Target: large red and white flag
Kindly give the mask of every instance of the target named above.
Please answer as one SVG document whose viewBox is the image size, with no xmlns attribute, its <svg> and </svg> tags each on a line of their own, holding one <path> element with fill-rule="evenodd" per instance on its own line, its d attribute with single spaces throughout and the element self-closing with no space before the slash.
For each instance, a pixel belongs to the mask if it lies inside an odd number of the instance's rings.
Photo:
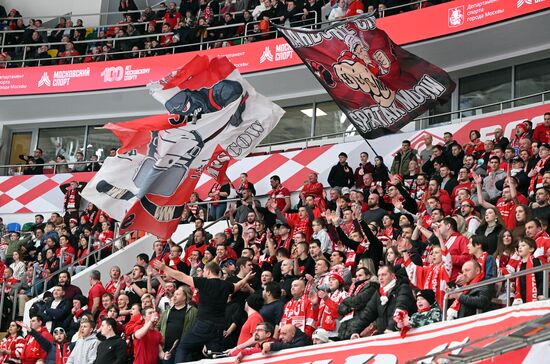
<svg viewBox="0 0 550 364">
<path fill-rule="evenodd" d="M 447 101 L 456 86 L 445 71 L 396 45 L 383 30 L 377 28 L 375 19 L 369 13 L 333 24 L 323 29 L 288 28 L 276 25 L 279 31 L 327 91 L 362 136 L 368 139 L 395 132 L 439 102 Z"/>
<path fill-rule="evenodd" d="M 121 222 L 121 232 L 137 229 L 144 230 L 164 239 L 169 238 L 176 228 L 184 207 L 203 172 L 222 180 L 230 159 L 242 159 L 273 129 L 285 112 L 265 97 L 257 93 L 225 57 L 210 60 L 205 56 L 197 56 L 190 62 L 164 79 L 149 85 L 151 95 L 165 106 L 169 113 L 116 124 L 109 123 L 104 126 L 110 130 L 120 139 L 121 145 L 116 156 L 107 158 L 99 172 L 83 191 L 82 196 Z"/>
</svg>

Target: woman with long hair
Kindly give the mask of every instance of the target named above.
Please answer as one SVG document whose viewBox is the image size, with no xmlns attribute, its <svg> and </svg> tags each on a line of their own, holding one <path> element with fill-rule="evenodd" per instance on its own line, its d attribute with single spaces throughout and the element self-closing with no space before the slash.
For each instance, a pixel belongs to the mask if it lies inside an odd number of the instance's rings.
<svg viewBox="0 0 550 364">
<path fill-rule="evenodd" d="M 13 320 L 9 325 L 6 336 L 4 337 L 0 343 L 0 363 L 19 363 L 22 354 L 25 346 L 25 340 L 22 336 L 22 328 Z"/>
<path fill-rule="evenodd" d="M 239 257 L 244 247 L 243 230 L 243 229 L 242 225 L 236 223 L 232 226 L 231 231 L 231 235 L 227 240 L 227 242 L 232 249 L 235 250 L 236 253 Z"/>
<path fill-rule="evenodd" d="M 10 267 L 13 271 L 13 275 L 16 279 L 21 280 L 24 276 L 26 272 L 26 267 L 25 263 L 21 260 L 21 256 L 19 251 L 14 251 L 12 257 L 14 262 L 10 264 Z"/>
<path fill-rule="evenodd" d="M 373 177 L 373 181 L 376 182 L 380 182 L 384 190 L 386 188 L 386 184 L 389 180 L 389 171 L 388 167 L 384 164 L 384 161 L 382 156 L 376 156 L 374 160 L 375 162 L 374 171 L 372 175 Z"/>
<path fill-rule="evenodd" d="M 484 217 L 480 225 L 476 231 L 476 235 L 483 235 L 487 238 L 488 248 L 487 253 L 491 255 L 495 253 L 497 246 L 498 236 L 501 231 L 505 228 L 505 223 L 499 211 L 495 207 L 491 207 L 486 209 Z"/>
<path fill-rule="evenodd" d="M 521 204 L 516 206 L 515 211 L 515 227 L 512 232 L 514 240 L 518 240 L 525 235 L 525 225 L 527 221 L 533 219 L 532 209 L 525 205 Z"/>
<path fill-rule="evenodd" d="M 495 258 L 499 275 L 502 276 L 516 272 L 520 261 L 520 257 L 517 253 L 518 241 L 513 238 L 513 232 L 508 229 L 504 229 L 499 233 L 498 238 L 497 247 L 495 252 L 493 255 Z"/>
</svg>

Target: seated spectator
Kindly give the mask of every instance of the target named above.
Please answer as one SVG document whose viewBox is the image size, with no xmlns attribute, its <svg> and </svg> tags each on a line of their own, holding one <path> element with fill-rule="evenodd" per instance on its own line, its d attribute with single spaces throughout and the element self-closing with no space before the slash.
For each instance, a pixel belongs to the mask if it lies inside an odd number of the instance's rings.
<svg viewBox="0 0 550 364">
<path fill-rule="evenodd" d="M 264 342 L 262 346 L 262 352 L 265 354 L 286 349 L 293 348 L 301 347 L 311 345 L 311 341 L 305 333 L 295 326 L 291 324 L 286 324 L 280 327 L 279 334 L 279 341 L 275 342 Z"/>
<path fill-rule="evenodd" d="M 0 343 L 0 360 L 6 363 L 19 361 L 25 347 L 25 340 L 22 335 L 22 328 L 13 320 L 9 325 L 7 330 L 7 334 Z"/>
<path fill-rule="evenodd" d="M 486 312 L 490 307 L 492 298 L 494 295 L 494 285 L 487 285 L 465 291 L 456 293 L 450 293 L 448 297 L 455 300 L 447 312 L 449 320 L 471 316 L 476 314 L 479 312 Z M 469 260 L 463 264 L 462 270 L 463 286 L 471 285 L 479 282 L 483 280 L 484 276 L 481 265 L 476 260 Z"/>
<path fill-rule="evenodd" d="M 75 48 L 73 42 L 70 41 L 65 44 L 65 48 L 63 52 L 62 52 L 57 56 L 60 58 L 59 63 L 60 65 L 65 64 L 71 64 L 80 62 L 80 57 L 79 59 L 80 54 Z M 57 168 L 56 173 L 67 173 L 68 168 L 66 164 L 64 169 L 60 164 Z M 57 163 L 65 163 L 66 161 L 64 157 L 58 156 L 56 160 Z"/>
</svg>

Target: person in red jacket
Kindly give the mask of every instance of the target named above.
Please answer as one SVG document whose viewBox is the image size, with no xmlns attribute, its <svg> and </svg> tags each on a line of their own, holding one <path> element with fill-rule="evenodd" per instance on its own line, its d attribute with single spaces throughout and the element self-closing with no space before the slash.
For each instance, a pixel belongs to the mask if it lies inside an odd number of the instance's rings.
<svg viewBox="0 0 550 364">
<path fill-rule="evenodd" d="M 38 333 L 48 340 L 51 343 L 53 343 L 53 337 L 43 325 L 44 323 L 44 319 L 38 315 L 36 315 L 31 318 L 30 325 L 31 332 L 26 335 L 25 342 L 25 346 L 23 352 L 21 356 L 21 364 L 36 364 L 39 359 L 46 359 L 48 353 L 41 347 L 39 343 L 31 333 L 34 331 Z M 26 325 L 21 322 L 16 322 L 22 327 Z"/>
<path fill-rule="evenodd" d="M 281 327 L 287 324 L 291 324 L 303 331 L 306 335 L 310 337 L 315 329 L 315 324 L 318 313 L 316 309 L 313 306 L 305 290 L 305 282 L 302 280 L 296 280 L 292 282 L 291 291 L 292 298 L 284 307 L 283 315 L 279 325 Z"/>
<path fill-rule="evenodd" d="M 544 121 L 543 123 L 539 123 L 534 130 L 532 140 L 534 142 L 538 142 L 542 144 L 546 143 L 550 143 L 550 112 L 548 112 L 544 114 Z"/>
<path fill-rule="evenodd" d="M 345 14 L 345 17 L 347 17 L 359 15 L 363 13 L 364 11 L 364 6 L 362 1 L 358 0 L 351 0 L 349 4 L 348 8 Z"/>
<path fill-rule="evenodd" d="M 445 246 L 451 255 L 452 267 L 452 272 L 450 277 L 450 281 L 455 281 L 461 272 L 463 264 L 467 261 L 472 259 L 472 256 L 469 254 L 467 246 L 469 242 L 467 238 L 461 234 L 457 232 L 457 224 L 456 220 L 450 217 L 446 217 L 438 225 L 434 226 L 434 234 L 438 239 L 441 246 Z"/>
<path fill-rule="evenodd" d="M 316 199 L 320 199 L 323 198 L 323 191 L 324 193 L 323 185 L 318 181 L 318 177 L 316 173 L 313 172 L 309 174 L 308 179 L 304 184 L 300 193 L 300 199 L 302 200 L 302 204 L 305 203 L 306 196 L 312 196 Z"/>
<path fill-rule="evenodd" d="M 6 337 L 0 342 L 0 363 L 18 363 L 23 352 L 25 345 L 25 339 L 21 335 L 21 327 L 15 322 L 11 322 L 8 328 Z"/>
<path fill-rule="evenodd" d="M 303 206 L 299 208 L 298 213 L 282 213 L 277 207 L 276 201 L 272 201 L 270 208 L 274 211 L 278 218 L 282 223 L 286 223 L 291 226 L 292 230 L 292 235 L 298 232 L 305 233 L 306 241 L 310 241 L 313 233 L 312 222 L 315 218 L 313 212 L 309 206 Z"/>
<path fill-rule="evenodd" d="M 426 201 L 433 196 L 438 198 L 445 215 L 450 215 L 452 210 L 452 206 L 453 206 L 451 198 L 446 190 L 440 188 L 440 183 L 438 179 L 432 178 L 429 182 L 428 187 L 428 191 L 424 195 L 424 201 Z"/>
</svg>

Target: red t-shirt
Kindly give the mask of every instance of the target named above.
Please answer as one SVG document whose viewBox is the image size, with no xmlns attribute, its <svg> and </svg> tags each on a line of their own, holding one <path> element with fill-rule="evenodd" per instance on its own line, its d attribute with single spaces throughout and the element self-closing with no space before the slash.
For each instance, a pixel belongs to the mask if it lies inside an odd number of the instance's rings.
<svg viewBox="0 0 550 364">
<path fill-rule="evenodd" d="M 150 364 L 158 362 L 159 353 L 158 349 L 159 345 L 164 345 L 164 340 L 160 331 L 155 329 L 151 329 L 140 339 L 134 338 L 134 364 Z"/>
<path fill-rule="evenodd" d="M 254 334 L 257 325 L 265 320 L 261 316 L 257 311 L 250 316 L 248 318 L 241 329 L 240 334 L 238 340 L 238 345 L 242 344 L 251 338 Z"/>
<path fill-rule="evenodd" d="M 362 2 L 358 0 L 349 5 L 345 15 L 347 17 L 358 15 L 363 13 L 364 11 L 364 6 Z"/>
<path fill-rule="evenodd" d="M 106 292 L 101 282 L 96 282 L 90 289 L 88 295 L 88 310 L 90 311 L 92 310 L 94 298 L 99 298 L 100 300 L 100 306 L 98 307 L 101 307 L 101 299 L 102 295 Z"/>
<path fill-rule="evenodd" d="M 268 194 L 271 198 L 276 200 L 277 206 L 278 209 L 282 211 L 286 205 L 286 201 L 285 199 L 286 197 L 290 197 L 290 192 L 287 188 L 282 186 L 283 185 L 279 185 L 276 189 L 271 190 Z"/>
</svg>

